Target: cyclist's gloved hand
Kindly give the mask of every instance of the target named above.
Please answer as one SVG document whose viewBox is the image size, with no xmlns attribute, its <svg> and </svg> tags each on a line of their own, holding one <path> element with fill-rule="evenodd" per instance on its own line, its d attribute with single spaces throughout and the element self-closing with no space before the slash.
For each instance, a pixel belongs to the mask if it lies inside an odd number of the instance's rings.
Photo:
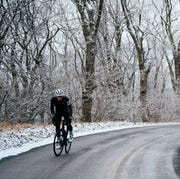
<svg viewBox="0 0 180 179">
<path fill-rule="evenodd" d="M 72 121 L 73 117 L 71 115 L 69 118 L 69 121 Z"/>
<path fill-rule="evenodd" d="M 52 121 L 53 125 L 56 125 L 56 118 L 54 114 L 51 114 L 52 118 Z"/>
</svg>

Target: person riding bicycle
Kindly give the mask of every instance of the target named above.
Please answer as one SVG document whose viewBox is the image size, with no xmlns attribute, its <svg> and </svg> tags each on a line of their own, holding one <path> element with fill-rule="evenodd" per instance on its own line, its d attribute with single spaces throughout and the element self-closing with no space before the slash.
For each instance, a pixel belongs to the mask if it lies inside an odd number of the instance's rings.
<svg viewBox="0 0 180 179">
<path fill-rule="evenodd" d="M 70 132 L 70 135 L 69 142 L 72 142 L 73 138 L 73 128 L 71 124 L 72 120 L 72 115 L 73 111 L 72 110 L 72 106 L 69 100 L 69 98 L 64 95 L 64 91 L 61 89 L 57 89 L 56 88 L 55 93 L 56 96 L 51 98 L 51 102 L 50 106 L 52 118 L 52 122 L 55 126 L 56 128 L 56 132 L 58 132 L 60 128 L 61 117 L 62 118 L 63 116 L 66 123 L 67 127 Z"/>
</svg>

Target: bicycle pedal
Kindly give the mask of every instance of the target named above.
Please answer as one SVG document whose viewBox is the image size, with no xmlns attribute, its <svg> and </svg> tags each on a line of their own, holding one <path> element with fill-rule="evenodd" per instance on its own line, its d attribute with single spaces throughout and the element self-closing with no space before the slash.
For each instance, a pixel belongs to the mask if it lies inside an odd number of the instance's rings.
<svg viewBox="0 0 180 179">
<path fill-rule="evenodd" d="M 74 138 L 69 138 L 68 141 L 70 143 L 72 143 L 73 139 Z"/>
</svg>

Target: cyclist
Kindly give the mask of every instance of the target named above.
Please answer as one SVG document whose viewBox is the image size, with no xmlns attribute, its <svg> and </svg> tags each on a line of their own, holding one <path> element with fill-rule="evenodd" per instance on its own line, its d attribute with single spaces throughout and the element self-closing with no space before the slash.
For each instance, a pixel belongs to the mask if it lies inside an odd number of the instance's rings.
<svg viewBox="0 0 180 179">
<path fill-rule="evenodd" d="M 60 128 L 60 122 L 62 117 L 64 117 L 65 122 L 66 120 L 67 127 L 70 132 L 70 135 L 69 142 L 72 142 L 73 138 L 73 128 L 71 124 L 72 120 L 72 106 L 69 100 L 69 98 L 64 95 L 64 91 L 61 89 L 57 89 L 56 88 L 55 93 L 56 96 L 51 98 L 50 106 L 52 118 L 52 121 L 56 128 L 56 132 L 58 132 Z"/>
</svg>

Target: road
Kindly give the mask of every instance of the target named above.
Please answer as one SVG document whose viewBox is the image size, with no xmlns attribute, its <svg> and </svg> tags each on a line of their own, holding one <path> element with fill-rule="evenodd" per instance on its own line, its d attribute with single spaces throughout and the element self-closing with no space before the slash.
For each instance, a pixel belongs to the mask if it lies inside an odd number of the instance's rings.
<svg viewBox="0 0 180 179">
<path fill-rule="evenodd" d="M 180 178 L 180 125 L 165 125 L 167 126 L 146 127 L 126 129 L 75 138 L 69 155 L 64 153 L 59 157 L 55 157 L 52 150 L 52 145 L 40 147 L 14 157 L 10 157 L 0 160 L 0 178 L 3 179 L 176 179 Z"/>
</svg>

